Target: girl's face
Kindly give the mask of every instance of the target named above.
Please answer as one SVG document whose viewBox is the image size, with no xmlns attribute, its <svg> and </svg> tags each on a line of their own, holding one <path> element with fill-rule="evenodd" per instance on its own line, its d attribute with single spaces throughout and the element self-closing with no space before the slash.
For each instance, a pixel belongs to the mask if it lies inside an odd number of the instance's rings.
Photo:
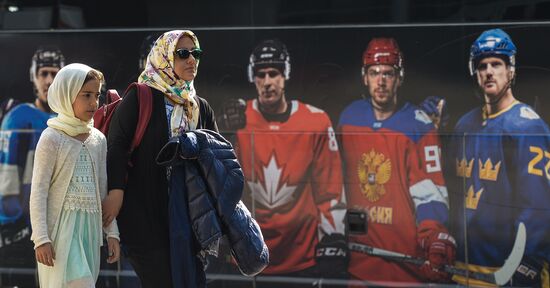
<svg viewBox="0 0 550 288">
<path fill-rule="evenodd" d="M 180 79 L 188 81 L 192 81 L 195 77 L 197 73 L 198 60 L 192 55 L 190 55 L 186 58 L 181 58 L 177 55 L 174 55 L 174 72 Z M 191 51 L 196 48 L 195 44 L 190 37 L 184 36 L 177 41 L 176 50 L 181 49 L 185 49 Z"/>
<path fill-rule="evenodd" d="M 85 122 L 88 122 L 92 119 L 95 112 L 98 108 L 100 92 L 100 81 L 96 79 L 92 79 L 84 83 L 72 105 L 75 117 Z"/>
</svg>

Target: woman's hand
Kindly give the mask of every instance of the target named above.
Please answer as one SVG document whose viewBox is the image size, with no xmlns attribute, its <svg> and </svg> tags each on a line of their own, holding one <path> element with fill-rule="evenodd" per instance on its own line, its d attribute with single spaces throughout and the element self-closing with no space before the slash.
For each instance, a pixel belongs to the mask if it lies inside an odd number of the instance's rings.
<svg viewBox="0 0 550 288">
<path fill-rule="evenodd" d="M 107 260 L 106 258 L 107 263 L 113 263 L 117 262 L 120 258 L 120 247 L 119 240 L 115 238 L 109 237 L 107 238 L 108 246 L 108 255 Z"/>
<path fill-rule="evenodd" d="M 122 205 L 123 200 L 124 190 L 120 189 L 113 189 L 108 192 L 108 194 L 102 202 L 102 214 L 103 226 L 106 227 L 110 225 L 112 221 L 116 218 L 119 212 Z"/>
<path fill-rule="evenodd" d="M 35 249 L 35 253 L 37 261 L 42 264 L 48 266 L 54 266 L 55 254 L 52 244 L 48 242 L 48 243 L 43 244 Z"/>
</svg>

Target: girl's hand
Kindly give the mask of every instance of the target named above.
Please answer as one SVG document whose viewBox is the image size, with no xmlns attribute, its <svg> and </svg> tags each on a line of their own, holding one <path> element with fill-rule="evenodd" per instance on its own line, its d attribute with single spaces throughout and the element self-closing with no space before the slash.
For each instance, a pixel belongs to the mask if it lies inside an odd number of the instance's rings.
<svg viewBox="0 0 550 288">
<path fill-rule="evenodd" d="M 55 254 L 55 252 L 51 243 L 45 243 L 35 249 L 35 253 L 37 261 L 42 264 L 48 266 L 54 266 Z"/>
<path fill-rule="evenodd" d="M 114 219 L 115 219 L 119 212 L 122 205 L 123 200 L 124 190 L 120 189 L 113 189 L 108 192 L 108 194 L 102 202 L 102 214 L 103 226 L 105 227 L 109 226 Z"/>
<path fill-rule="evenodd" d="M 120 257 L 120 246 L 119 241 L 115 238 L 109 237 L 107 238 L 108 246 L 108 254 L 107 263 L 114 263 L 118 261 Z"/>
</svg>

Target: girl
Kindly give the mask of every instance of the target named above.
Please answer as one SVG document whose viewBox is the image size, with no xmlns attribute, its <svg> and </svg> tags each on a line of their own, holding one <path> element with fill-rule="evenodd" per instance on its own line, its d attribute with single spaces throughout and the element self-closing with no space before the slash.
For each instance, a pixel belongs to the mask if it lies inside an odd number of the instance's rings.
<svg viewBox="0 0 550 288">
<path fill-rule="evenodd" d="M 100 248 L 102 244 L 101 199 L 106 195 L 107 189 L 106 162 L 107 145 L 105 136 L 92 126 L 94 113 L 97 109 L 101 83 L 103 76 L 101 72 L 83 64 L 74 63 L 66 66 L 59 71 L 48 91 L 48 101 L 51 109 L 59 115 L 47 121 L 48 128 L 42 133 L 36 148 L 30 198 L 30 210 L 32 233 L 38 267 L 40 287 L 94 287 L 99 274 L 100 260 Z M 104 229 L 107 235 L 109 256 L 107 262 L 112 263 L 118 261 L 120 248 L 116 220 Z"/>
</svg>

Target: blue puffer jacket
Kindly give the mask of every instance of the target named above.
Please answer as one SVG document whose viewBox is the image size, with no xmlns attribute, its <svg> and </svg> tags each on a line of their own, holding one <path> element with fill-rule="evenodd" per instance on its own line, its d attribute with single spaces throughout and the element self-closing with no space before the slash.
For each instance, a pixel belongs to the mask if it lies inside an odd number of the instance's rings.
<svg viewBox="0 0 550 288">
<path fill-rule="evenodd" d="M 243 173 L 230 142 L 214 131 L 200 129 L 171 139 L 160 152 L 156 161 L 161 165 L 171 166 L 169 211 L 172 272 L 174 287 L 205 287 L 205 278 L 202 261 L 197 258 L 206 253 L 212 253 L 216 248 L 221 235 L 227 235 L 233 256 L 244 275 L 252 276 L 261 272 L 269 263 L 269 253 L 258 225 L 240 199 L 242 195 L 244 180 Z"/>
</svg>

